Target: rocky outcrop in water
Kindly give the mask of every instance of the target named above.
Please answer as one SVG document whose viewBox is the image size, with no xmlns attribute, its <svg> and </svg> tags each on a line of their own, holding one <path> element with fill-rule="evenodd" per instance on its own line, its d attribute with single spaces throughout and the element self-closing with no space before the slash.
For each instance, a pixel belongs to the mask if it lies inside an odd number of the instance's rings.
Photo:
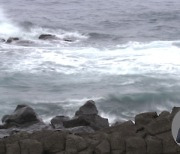
<svg viewBox="0 0 180 154">
<path fill-rule="evenodd" d="M 51 40 L 58 39 L 55 35 L 49 34 L 41 34 L 39 37 L 40 40 Z"/>
<path fill-rule="evenodd" d="M 24 129 L 23 123 L 25 127 L 33 129 L 33 125 L 41 123 L 37 115 L 31 107 L 24 105 L 19 105 L 16 109 L 13 114 L 4 117 L 3 121 L 6 125 L 10 123 L 16 123 L 19 125 L 14 125 L 7 129 L 0 129 L 0 134 L 3 130 L 4 132 L 11 131 L 11 133 L 8 137 L 4 137 L 0 139 L 0 154 L 180 154 L 180 148 L 175 142 L 172 136 L 171 131 L 171 126 L 172 120 L 175 115 L 180 109 L 180 108 L 175 107 L 170 114 L 168 111 L 164 111 L 159 115 L 155 112 L 148 112 L 139 114 L 135 116 L 135 122 L 129 121 L 124 122 L 120 123 L 116 123 L 116 125 L 109 127 L 107 121 L 100 118 L 100 122 L 93 119 L 95 117 L 101 117 L 98 115 L 98 111 L 93 101 L 88 101 L 75 113 L 75 117 L 71 118 L 63 116 L 57 116 L 51 120 L 51 126 L 45 127 L 41 129 L 30 132 L 22 130 Z M 82 122 L 86 124 L 86 125 L 74 127 L 73 120 L 77 121 L 82 116 L 86 120 Z M 95 132 L 94 125 L 101 125 L 102 122 L 105 127 L 99 127 Z M 72 127 L 66 127 L 66 122 L 71 123 Z M 18 127 L 20 129 L 12 134 L 12 130 L 17 130 Z"/>
</svg>

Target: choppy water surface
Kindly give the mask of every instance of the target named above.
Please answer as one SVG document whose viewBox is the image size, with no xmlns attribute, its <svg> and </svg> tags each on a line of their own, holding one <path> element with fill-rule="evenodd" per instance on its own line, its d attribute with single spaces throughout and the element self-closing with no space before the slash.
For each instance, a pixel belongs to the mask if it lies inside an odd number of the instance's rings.
<svg viewBox="0 0 180 154">
<path fill-rule="evenodd" d="M 1 42 L 0 45 L 0 116 L 7 114 L 13 110 L 18 103 L 26 103 L 34 107 L 38 113 L 47 121 L 53 116 L 62 114 L 72 116 L 77 108 L 89 99 L 95 100 L 101 115 L 109 118 L 111 122 L 117 119 L 131 119 L 137 112 L 170 110 L 174 106 L 179 106 L 180 98 L 179 92 L 180 88 L 180 31 L 179 27 L 180 17 L 180 2 L 177 0 L 152 0 L 143 2 L 139 0 L 132 1 L 112 0 L 105 2 L 102 0 L 86 0 L 82 1 L 74 0 L 54 0 L 50 2 L 45 2 L 42 0 L 18 0 L 14 1 L 10 0 L 2 0 L 0 3 L 0 37 L 6 39 L 12 36 L 19 37 L 21 41 L 9 44 Z M 61 40 L 52 40 L 46 41 L 38 39 L 39 35 L 49 33 L 58 36 Z M 62 41 L 66 39 L 74 40 L 72 42 Z"/>
</svg>

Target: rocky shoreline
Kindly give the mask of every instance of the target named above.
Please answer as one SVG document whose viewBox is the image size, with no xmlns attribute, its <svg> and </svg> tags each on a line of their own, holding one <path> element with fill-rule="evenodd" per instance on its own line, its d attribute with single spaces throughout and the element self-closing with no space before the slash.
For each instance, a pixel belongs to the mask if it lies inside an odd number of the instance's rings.
<svg viewBox="0 0 180 154">
<path fill-rule="evenodd" d="M 9 115 L 5 115 L 2 119 L 3 125 L 0 126 L 0 154 L 180 154 L 180 147 L 175 142 L 171 133 L 171 124 L 174 116 L 180 109 L 179 107 L 174 107 L 171 112 L 164 111 L 158 115 L 156 112 L 147 112 L 136 115 L 134 121 L 117 122 L 111 126 L 109 126 L 108 120 L 98 115 L 98 111 L 93 100 L 88 101 L 76 111 L 75 116 L 71 118 L 61 115 L 54 117 L 49 125 L 45 124 L 38 116 L 32 108 L 26 105 L 18 105 L 13 113 Z"/>
</svg>

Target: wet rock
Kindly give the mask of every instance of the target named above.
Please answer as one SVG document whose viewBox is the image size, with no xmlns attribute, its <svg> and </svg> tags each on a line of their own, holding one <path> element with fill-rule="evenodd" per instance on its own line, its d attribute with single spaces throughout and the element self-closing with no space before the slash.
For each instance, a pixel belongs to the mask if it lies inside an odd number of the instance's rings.
<svg viewBox="0 0 180 154">
<path fill-rule="evenodd" d="M 18 141 L 10 144 L 6 144 L 6 154 L 21 154 L 21 151 L 20 146 Z M 3 154 L 3 153 L 2 152 L 2 154 Z M 4 154 L 5 154 L 5 153 L 4 152 Z"/>
<path fill-rule="evenodd" d="M 9 128 L 10 127 L 16 126 L 17 127 L 23 127 L 31 125 L 35 123 L 41 122 L 34 110 L 30 107 L 26 105 L 18 105 L 15 110 L 11 115 L 6 115 L 2 118 L 2 122 L 6 125 L 5 126 Z"/>
<path fill-rule="evenodd" d="M 64 38 L 63 40 L 67 42 L 73 42 L 73 40 L 71 39 Z"/>
<path fill-rule="evenodd" d="M 58 116 L 54 117 L 51 121 L 51 125 L 53 126 L 53 128 L 57 129 L 64 128 L 63 123 L 65 121 L 71 120 L 69 119 L 71 118 L 64 116 Z"/>
<path fill-rule="evenodd" d="M 112 154 L 125 154 L 125 152 L 121 153 L 121 151 L 119 150 L 112 150 L 111 153 Z"/>
<path fill-rule="evenodd" d="M 145 112 L 147 113 L 142 113 L 135 116 L 135 124 L 138 125 L 146 125 L 151 122 L 158 117 L 157 113 L 155 112 Z"/>
<path fill-rule="evenodd" d="M 107 133 L 110 134 L 116 132 L 122 133 L 121 134 L 121 136 L 125 138 L 129 137 L 130 135 L 131 137 L 136 135 L 136 133 L 137 129 L 135 125 L 132 121 L 128 120 L 130 121 L 127 121 L 119 125 L 103 129 L 102 131 Z"/>
<path fill-rule="evenodd" d="M 125 153 L 126 148 L 125 145 L 125 139 L 122 137 L 120 132 L 115 132 L 111 134 L 110 139 L 111 150 L 113 150 L 115 154 L 115 150 L 117 152 L 118 150 L 119 154 Z"/>
<path fill-rule="evenodd" d="M 58 38 L 54 35 L 50 34 L 41 34 L 39 37 L 40 40 L 51 40 L 56 39 Z"/>
<path fill-rule="evenodd" d="M 68 135 L 66 139 L 66 152 L 69 153 L 76 154 L 77 152 L 85 150 L 87 147 L 88 146 L 86 140 L 81 137 L 74 135 Z"/>
<path fill-rule="evenodd" d="M 1 139 L 0 141 L 0 154 L 5 154 L 6 148 L 4 143 Z"/>
<path fill-rule="evenodd" d="M 68 128 L 80 126 L 88 126 L 94 129 L 94 130 L 98 130 L 100 129 L 109 127 L 108 119 L 103 118 L 98 115 L 83 115 L 79 116 L 73 119 L 68 121 L 64 121 L 63 123 L 65 128 Z"/>
<path fill-rule="evenodd" d="M 11 43 L 15 41 L 19 41 L 20 39 L 17 37 L 11 37 L 7 39 L 6 43 Z"/>
<path fill-rule="evenodd" d="M 170 112 L 166 111 L 162 111 L 159 115 L 158 120 L 160 118 L 164 118 L 170 116 Z"/>
<path fill-rule="evenodd" d="M 161 154 L 163 150 L 162 140 L 161 142 L 161 140 L 157 138 L 152 136 L 148 136 L 145 140 L 146 141 L 147 149 L 147 154 Z"/>
<path fill-rule="evenodd" d="M 163 151 L 161 152 L 164 154 L 172 154 L 170 153 L 174 154 L 178 152 L 179 150 L 180 152 L 180 146 L 175 143 L 177 142 L 175 142 L 171 133 L 171 131 L 168 131 L 168 132 L 156 135 L 156 137 L 160 139 L 162 142 Z"/>
<path fill-rule="evenodd" d="M 93 154 L 93 151 L 89 149 L 82 151 L 77 154 Z"/>
<path fill-rule="evenodd" d="M 84 104 L 84 105 L 80 107 L 78 111 L 76 111 L 75 116 L 88 115 L 97 115 L 98 114 L 98 110 L 97 109 L 94 101 L 90 100 L 88 101 Z"/>
<path fill-rule="evenodd" d="M 146 126 L 146 128 L 147 132 L 151 135 L 154 135 L 166 132 L 171 130 L 171 123 L 170 119 L 166 117 L 167 118 L 163 118 L 157 119 L 152 122 Z"/>
<path fill-rule="evenodd" d="M 126 140 L 126 154 L 145 154 L 146 152 L 146 145 L 145 140 L 140 137 L 131 137 L 127 139 Z"/>
<path fill-rule="evenodd" d="M 42 154 L 43 152 L 43 148 L 41 143 L 35 140 L 29 139 L 25 139 L 27 140 L 21 140 L 19 144 L 21 148 L 21 153 L 24 154 Z"/>
<path fill-rule="evenodd" d="M 37 140 L 42 143 L 44 151 L 46 151 L 46 152 L 51 154 L 52 152 L 52 154 L 60 152 L 65 150 L 65 142 L 66 134 L 65 132 L 51 131 L 43 131 L 40 133 L 35 133 L 33 139 Z"/>
<path fill-rule="evenodd" d="M 91 127 L 87 126 L 78 126 L 80 127 L 76 127 L 65 129 L 71 133 L 76 134 L 89 133 L 94 133 L 95 132 Z"/>
<path fill-rule="evenodd" d="M 108 141 L 107 140 L 103 140 L 96 148 L 95 150 L 95 154 L 110 154 L 110 145 Z"/>
</svg>

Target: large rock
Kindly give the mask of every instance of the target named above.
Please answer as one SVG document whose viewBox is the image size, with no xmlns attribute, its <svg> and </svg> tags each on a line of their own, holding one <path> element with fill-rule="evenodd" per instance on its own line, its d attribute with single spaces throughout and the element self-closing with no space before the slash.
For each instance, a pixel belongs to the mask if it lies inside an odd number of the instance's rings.
<svg viewBox="0 0 180 154">
<path fill-rule="evenodd" d="M 127 121 L 123 123 L 122 124 L 107 128 L 103 129 L 102 131 L 107 133 L 110 134 L 115 132 L 119 132 L 121 135 L 121 137 L 125 138 L 135 136 L 136 134 L 137 129 L 135 125 L 132 121 Z"/>
<path fill-rule="evenodd" d="M 111 134 L 110 139 L 111 150 L 113 150 L 115 154 L 115 151 L 119 153 L 120 154 L 126 153 L 125 152 L 126 148 L 125 144 L 125 140 L 122 136 L 120 132 L 115 132 Z"/>
<path fill-rule="evenodd" d="M 39 37 L 40 40 L 51 40 L 56 39 L 58 38 L 54 35 L 50 34 L 41 34 Z"/>
<path fill-rule="evenodd" d="M 90 133 L 94 133 L 95 132 L 91 127 L 87 126 L 77 126 L 79 127 L 67 128 L 65 129 L 71 133 L 76 134 Z"/>
<path fill-rule="evenodd" d="M 157 119 L 150 123 L 146 126 L 146 130 L 150 135 L 154 135 L 166 132 L 171 130 L 171 122 L 169 118 L 167 117 L 163 118 Z"/>
<path fill-rule="evenodd" d="M 108 119 L 103 118 L 98 115 L 83 115 L 76 117 L 73 119 L 68 121 L 64 121 L 63 123 L 65 128 L 68 128 L 80 126 L 88 126 L 94 129 L 94 130 L 98 130 L 100 129 L 109 127 Z"/>
<path fill-rule="evenodd" d="M 145 112 L 147 113 L 142 113 L 135 116 L 135 124 L 138 125 L 146 125 L 151 122 L 158 117 L 157 113 L 155 112 Z"/>
<path fill-rule="evenodd" d="M 66 134 L 65 132 L 56 131 L 50 130 L 44 130 L 39 132 L 35 132 L 31 135 L 31 139 L 37 140 L 37 141 L 41 142 L 43 146 L 43 150 L 47 152 L 45 153 L 52 154 L 64 151 L 65 150 Z"/>
<path fill-rule="evenodd" d="M 21 154 L 21 151 L 20 146 L 18 141 L 17 141 L 13 143 L 7 143 L 6 146 L 6 154 Z M 2 152 L 2 154 L 3 154 L 3 153 Z M 5 154 L 5 153 L 4 152 L 4 154 Z"/>
<path fill-rule="evenodd" d="M 165 154 L 172 154 L 170 153 L 174 154 L 177 154 L 178 152 L 179 150 L 180 152 L 180 146 L 175 142 L 171 133 L 171 131 L 167 131 L 169 132 L 166 132 L 155 136 L 158 138 L 162 141 L 162 145 L 163 149 L 162 153 Z"/>
<path fill-rule="evenodd" d="M 69 153 L 76 154 L 78 152 L 85 150 L 88 146 L 86 140 L 81 137 L 74 135 L 68 135 L 66 139 L 66 152 Z"/>
<path fill-rule="evenodd" d="M 103 140 L 95 149 L 95 154 L 110 154 L 110 145 L 108 141 L 107 140 Z"/>
<path fill-rule="evenodd" d="M 58 129 L 64 128 L 63 123 L 65 121 L 71 120 L 69 119 L 71 118 L 64 116 L 58 116 L 54 117 L 51 121 L 51 126 L 52 124 L 53 128 Z"/>
<path fill-rule="evenodd" d="M 146 141 L 147 149 L 147 154 L 161 154 L 163 150 L 162 140 L 161 142 L 161 140 L 157 138 L 152 136 L 148 136 L 145 140 Z"/>
<path fill-rule="evenodd" d="M 170 116 L 170 112 L 168 111 L 162 111 L 159 115 L 158 119 L 161 118 L 169 117 Z"/>
<path fill-rule="evenodd" d="M 131 138 L 126 139 L 126 154 L 146 154 L 146 145 L 145 140 L 139 137 L 129 137 Z"/>
<path fill-rule="evenodd" d="M 28 139 L 24 140 L 21 140 L 19 144 L 21 148 L 21 153 L 24 154 L 42 154 L 43 152 L 43 148 L 41 143 L 36 140 Z"/>
<path fill-rule="evenodd" d="M 76 111 L 75 116 L 88 115 L 97 115 L 98 114 L 98 110 L 97 109 L 94 101 L 90 100 L 88 101 L 84 104 L 84 105 L 80 107 L 78 111 Z"/>
<path fill-rule="evenodd" d="M 6 43 L 11 43 L 15 41 L 19 41 L 20 39 L 17 37 L 11 37 L 7 39 Z"/>
<path fill-rule="evenodd" d="M 4 154 L 6 150 L 4 142 L 0 140 L 0 154 Z"/>
<path fill-rule="evenodd" d="M 42 122 L 41 121 L 38 117 L 34 110 L 30 107 L 26 105 L 18 105 L 15 110 L 11 115 L 6 115 L 2 118 L 2 122 L 8 127 L 6 128 L 10 127 L 17 126 L 15 127 L 26 126 L 31 125 L 38 122 Z"/>
</svg>

